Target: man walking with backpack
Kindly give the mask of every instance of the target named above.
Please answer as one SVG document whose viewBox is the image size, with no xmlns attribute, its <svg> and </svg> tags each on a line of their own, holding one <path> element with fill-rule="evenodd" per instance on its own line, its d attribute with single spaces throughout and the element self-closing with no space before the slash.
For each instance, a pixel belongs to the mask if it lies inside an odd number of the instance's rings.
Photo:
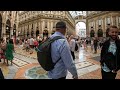
<svg viewBox="0 0 120 90">
<path fill-rule="evenodd" d="M 48 74 L 49 78 L 56 79 L 66 79 L 67 74 L 67 70 L 72 74 L 74 79 L 78 79 L 77 71 L 75 65 L 73 61 L 73 58 L 72 58 L 70 50 L 69 45 L 65 37 L 66 29 L 66 23 L 62 21 L 61 21 L 57 23 L 56 26 L 56 32 L 49 38 L 55 38 L 53 37 L 59 36 L 63 38 L 64 39 L 59 39 L 54 41 L 51 45 L 51 52 L 52 60 L 55 64 L 56 63 L 53 69 L 49 71 L 48 70 Z"/>
<path fill-rule="evenodd" d="M 115 79 L 115 78 L 117 74 L 117 72 L 120 68 L 120 40 L 118 38 L 118 28 L 115 26 L 111 26 L 109 31 L 108 32 L 109 36 L 109 40 L 105 41 L 103 44 L 101 52 L 101 58 L 100 63 L 101 61 L 101 67 L 102 79 Z"/>
</svg>

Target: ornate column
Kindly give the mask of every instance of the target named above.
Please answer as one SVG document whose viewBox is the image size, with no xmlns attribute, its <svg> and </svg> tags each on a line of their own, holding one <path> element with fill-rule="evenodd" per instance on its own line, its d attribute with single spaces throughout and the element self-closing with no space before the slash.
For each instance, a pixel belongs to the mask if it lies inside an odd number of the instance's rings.
<svg viewBox="0 0 120 90">
<path fill-rule="evenodd" d="M 13 34 L 13 27 L 10 27 L 10 38 L 12 38 Z"/>
<path fill-rule="evenodd" d="M 6 33 L 6 28 L 5 30 L 6 26 L 5 23 L 2 23 L 2 32 L 1 36 L 4 37 Z"/>
<path fill-rule="evenodd" d="M 29 31 L 28 29 L 29 33 L 29 37 L 31 37 L 31 31 L 32 25 L 33 24 L 29 23 Z"/>
<path fill-rule="evenodd" d="M 88 35 L 90 38 L 90 32 L 91 28 L 89 27 L 91 27 L 90 22 L 89 20 L 88 23 Z M 87 22 L 86 21 L 86 23 L 87 23 Z"/>
<path fill-rule="evenodd" d="M 21 37 L 22 30 L 22 26 L 21 26 L 19 31 L 18 34 L 19 32 L 19 37 Z"/>
<path fill-rule="evenodd" d="M 104 22 L 105 28 L 105 33 L 107 28 L 106 18 L 105 16 L 105 24 Z"/>
<path fill-rule="evenodd" d="M 113 19 L 112 15 L 110 16 L 111 20 L 111 25 L 113 25 Z"/>
<path fill-rule="evenodd" d="M 116 25 L 116 16 L 112 16 L 113 20 L 113 25 Z"/>
<path fill-rule="evenodd" d="M 40 36 L 42 37 L 43 36 L 42 27 L 42 22 L 40 18 L 39 24 L 39 28 Z"/>
<path fill-rule="evenodd" d="M 34 25 L 33 29 L 34 33 L 33 36 L 36 37 L 37 26 L 39 25 L 37 25 L 38 21 L 36 21 L 35 23 L 34 21 Z"/>
<path fill-rule="evenodd" d="M 16 26 L 16 39 L 18 35 L 18 23 Z"/>
<path fill-rule="evenodd" d="M 52 33 L 52 27 L 53 29 L 52 24 L 52 20 L 50 20 L 50 33 L 51 31 L 50 36 Z"/>
<path fill-rule="evenodd" d="M 6 24 L 4 23 L 2 23 L 2 28 L 1 37 L 3 37 L 6 43 L 6 36 L 5 33 L 6 35 L 6 31 L 5 27 L 6 29 Z"/>
<path fill-rule="evenodd" d="M 50 20 L 48 20 L 48 36 L 52 35 L 51 34 L 50 22 Z"/>
<path fill-rule="evenodd" d="M 25 23 L 24 30 L 24 37 L 26 37 L 26 25 Z"/>
<path fill-rule="evenodd" d="M 43 38 L 44 25 L 44 20 L 42 18 L 41 23 L 41 34 Z"/>
<path fill-rule="evenodd" d="M 94 36 L 97 37 L 97 32 L 98 20 L 96 18 L 94 21 L 95 25 L 94 23 L 93 27 L 95 33 Z"/>
<path fill-rule="evenodd" d="M 117 28 L 119 26 L 118 23 L 119 25 L 118 20 L 118 16 L 116 16 L 116 24 Z"/>
<path fill-rule="evenodd" d="M 42 34 L 42 23 L 40 18 L 39 23 L 39 30 L 41 36 Z"/>
<path fill-rule="evenodd" d="M 26 35 L 25 36 L 27 37 L 27 32 L 28 28 L 28 24 L 27 22 L 25 33 Z"/>
<path fill-rule="evenodd" d="M 24 29 L 24 25 L 22 25 L 21 33 L 21 37 L 23 37 Z"/>
<path fill-rule="evenodd" d="M 103 28 L 102 27 L 103 31 L 103 37 L 105 37 L 105 31 L 106 33 L 105 28 L 105 18 L 103 16 L 103 20 L 102 24 Z"/>
<path fill-rule="evenodd" d="M 89 23 L 87 19 L 86 22 L 86 34 L 89 38 Z"/>
<path fill-rule="evenodd" d="M 29 37 L 29 33 L 30 35 L 29 30 L 29 23 L 27 23 L 27 26 L 26 33 L 27 31 L 26 35 L 28 39 Z"/>
</svg>

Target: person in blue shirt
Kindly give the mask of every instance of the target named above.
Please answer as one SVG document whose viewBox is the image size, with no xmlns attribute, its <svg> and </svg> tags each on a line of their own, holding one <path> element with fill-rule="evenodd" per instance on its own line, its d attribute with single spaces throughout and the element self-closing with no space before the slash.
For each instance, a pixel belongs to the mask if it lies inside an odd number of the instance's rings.
<svg viewBox="0 0 120 90">
<path fill-rule="evenodd" d="M 57 23 L 56 26 L 56 32 L 49 38 L 54 38 L 56 36 L 60 36 L 64 38 L 65 39 L 59 39 L 55 41 L 51 44 L 51 53 L 52 59 L 54 63 L 61 57 L 61 58 L 56 64 L 54 67 L 54 69 L 50 71 L 48 71 L 48 77 L 54 79 L 66 79 L 66 78 L 68 71 L 72 74 L 74 79 L 78 79 L 77 68 L 76 70 L 75 64 L 74 62 L 71 54 L 69 45 L 67 40 L 65 36 L 66 32 L 66 23 L 62 21 L 61 21 Z"/>
</svg>

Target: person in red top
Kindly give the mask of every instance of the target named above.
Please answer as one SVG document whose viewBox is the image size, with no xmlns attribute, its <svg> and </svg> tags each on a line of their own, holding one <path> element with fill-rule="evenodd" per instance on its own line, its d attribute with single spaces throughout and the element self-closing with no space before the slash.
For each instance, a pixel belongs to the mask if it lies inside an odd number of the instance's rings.
<svg viewBox="0 0 120 90">
<path fill-rule="evenodd" d="M 34 43 L 34 47 L 38 47 L 39 44 L 37 40 L 35 38 Z"/>
</svg>

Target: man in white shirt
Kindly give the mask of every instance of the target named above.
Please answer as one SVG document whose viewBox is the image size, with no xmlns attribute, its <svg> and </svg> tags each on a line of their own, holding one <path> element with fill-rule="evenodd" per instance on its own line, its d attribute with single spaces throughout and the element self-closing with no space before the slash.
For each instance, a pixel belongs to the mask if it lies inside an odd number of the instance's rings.
<svg viewBox="0 0 120 90">
<path fill-rule="evenodd" d="M 34 40 L 32 36 L 30 39 L 30 42 L 29 43 L 31 48 L 35 47 L 34 46 Z"/>
</svg>

